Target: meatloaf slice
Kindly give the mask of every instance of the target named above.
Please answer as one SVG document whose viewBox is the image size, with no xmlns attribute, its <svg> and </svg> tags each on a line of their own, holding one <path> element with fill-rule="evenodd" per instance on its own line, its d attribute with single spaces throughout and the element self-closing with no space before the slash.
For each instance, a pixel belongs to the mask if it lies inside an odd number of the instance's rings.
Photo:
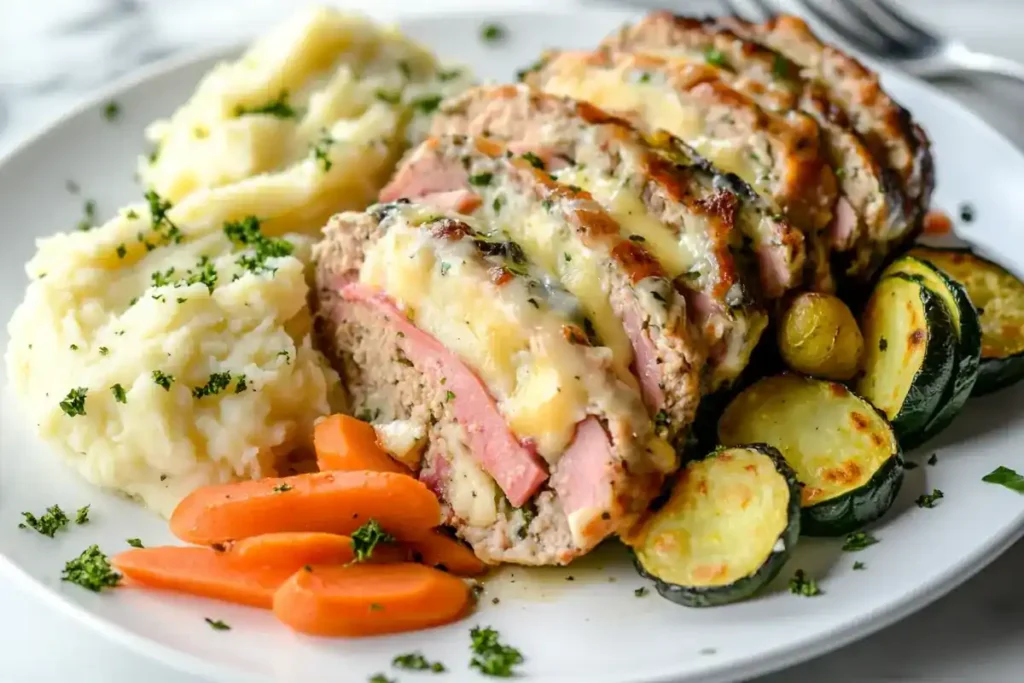
<svg viewBox="0 0 1024 683">
<path fill-rule="evenodd" d="M 832 221 L 832 211 L 837 197 L 835 178 L 821 150 L 819 125 L 809 116 L 799 111 L 773 112 L 760 107 L 754 100 L 730 86 L 718 70 L 705 64 L 689 63 L 644 53 L 600 51 L 551 53 L 543 64 L 524 78 L 528 84 L 546 91 L 583 100 L 631 118 L 651 130 L 663 129 L 686 141 L 717 166 L 739 176 L 776 205 L 781 212 L 807 236 L 809 270 L 807 278 L 813 288 L 827 290 L 833 286 L 823 231 Z"/>
<path fill-rule="evenodd" d="M 753 24 L 734 17 L 720 18 L 718 24 L 740 36 L 760 42 L 776 50 L 799 66 L 805 79 L 820 82 L 830 91 L 832 101 L 838 104 L 876 157 L 899 176 L 908 204 L 905 208 L 911 228 L 899 235 L 897 241 L 903 243 L 910 241 L 919 232 L 924 214 L 928 210 L 934 185 L 934 166 L 928 137 L 920 126 L 914 122 L 909 112 L 892 99 L 882 88 L 877 74 L 869 70 L 857 60 L 837 48 L 822 43 L 803 20 L 796 16 L 781 15 L 763 24 Z"/>
<path fill-rule="evenodd" d="M 824 148 L 836 176 L 840 192 L 829 231 L 829 246 L 834 251 L 833 260 L 845 275 L 863 280 L 871 277 L 895 240 L 909 230 L 909 222 L 898 176 L 876 160 L 839 104 L 819 81 L 803 79 L 800 67 L 775 50 L 738 35 L 716 21 L 675 16 L 665 10 L 649 15 L 634 25 L 625 25 L 601 44 L 610 50 L 643 52 L 703 62 L 711 55 L 724 80 L 765 108 L 780 111 L 799 109 L 813 116 L 822 129 Z"/>
<path fill-rule="evenodd" d="M 413 204 L 392 204 L 332 217 L 315 252 L 317 332 L 347 382 L 355 410 L 382 422 L 401 420 L 418 424 L 427 437 L 420 458 L 404 458 L 443 501 L 444 517 L 485 561 L 561 565 L 586 552 L 610 534 L 629 530 L 676 465 L 674 450 L 656 434 L 638 392 L 615 376 L 607 349 L 591 346 L 580 324 L 579 306 L 568 292 L 540 279 L 537 269 L 513 247 L 493 248 L 496 243 L 472 218 Z"/>
<path fill-rule="evenodd" d="M 524 86 L 481 86 L 445 103 L 434 119 L 433 132 L 438 135 L 480 135 L 507 142 L 517 152 L 531 152 L 558 181 L 586 189 L 617 221 L 627 237 L 643 245 L 654 256 L 687 299 L 689 312 L 710 350 L 705 390 L 712 391 L 733 380 L 743 370 L 768 320 L 757 293 L 763 290 L 777 296 L 798 282 L 802 235 L 759 211 L 747 194 L 736 194 L 711 171 L 708 164 L 694 163 L 673 150 L 679 140 L 665 140 L 663 147 L 655 147 L 627 123 L 589 104 L 537 91 Z M 758 257 L 764 262 L 761 287 L 756 286 Z M 756 257 L 747 246 L 751 241 L 758 246 Z M 796 246 L 784 243 L 788 237 Z"/>
<path fill-rule="evenodd" d="M 585 329 L 601 345 L 612 349 L 613 363 L 623 381 L 638 381 L 645 402 L 657 423 L 672 440 L 685 431 L 695 417 L 706 354 L 703 342 L 688 320 L 684 298 L 678 295 L 659 263 L 640 244 L 624 237 L 617 222 L 583 189 L 558 182 L 543 169 L 544 161 L 529 153 L 517 156 L 492 139 L 442 135 L 428 139 L 407 158 L 381 196 L 382 202 L 406 198 L 444 206 L 455 193 L 462 193 L 458 210 L 480 216 L 494 240 L 511 240 L 522 249 L 526 257 L 543 269 L 547 279 L 560 283 L 578 299 L 586 314 Z"/>
</svg>

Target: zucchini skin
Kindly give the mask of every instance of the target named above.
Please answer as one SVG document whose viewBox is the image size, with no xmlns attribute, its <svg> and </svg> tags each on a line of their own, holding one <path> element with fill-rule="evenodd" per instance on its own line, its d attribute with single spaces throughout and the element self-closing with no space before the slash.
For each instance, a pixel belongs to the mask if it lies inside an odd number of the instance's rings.
<svg viewBox="0 0 1024 683">
<path fill-rule="evenodd" d="M 664 580 L 646 570 L 635 551 L 631 550 L 634 566 L 640 575 L 653 581 L 659 595 L 670 601 L 683 606 L 695 608 L 719 606 L 749 599 L 776 577 L 789 559 L 801 533 L 801 519 L 800 502 L 802 485 L 794 472 L 777 449 L 767 444 L 748 444 L 735 447 L 755 451 L 769 458 L 777 471 L 785 480 L 790 494 L 786 512 L 788 523 L 778 538 L 782 548 L 772 550 L 765 562 L 753 573 L 726 586 L 700 587 L 678 585 Z M 704 457 L 714 457 L 721 449 L 717 449 Z"/>
<path fill-rule="evenodd" d="M 902 449 L 897 439 L 895 452 L 865 485 L 832 499 L 802 509 L 801 529 L 804 535 L 818 537 L 829 537 L 845 535 L 881 518 L 892 506 L 902 486 L 905 469 Z M 875 409 L 884 420 L 885 415 Z"/>
<path fill-rule="evenodd" d="M 957 329 L 956 320 L 952 320 L 958 340 L 953 375 L 942 403 L 935 414 L 926 426 L 921 436 L 921 443 L 935 436 L 949 426 L 960 412 L 971 395 L 980 374 L 982 335 L 980 320 L 976 310 L 970 299 L 965 287 L 928 260 L 905 255 L 894 262 L 886 272 L 903 272 L 930 289 L 948 306 L 952 303 L 942 296 L 942 292 L 934 291 L 935 286 L 944 287 L 956 308 Z M 928 274 L 937 279 L 940 284 L 936 285 L 913 270 L 925 268 Z"/>
<path fill-rule="evenodd" d="M 917 287 L 924 310 L 926 324 L 928 328 L 927 348 L 923 362 L 915 375 L 899 410 L 889 420 L 904 450 L 909 450 L 923 443 L 928 433 L 927 426 L 940 407 L 953 374 L 956 340 L 950 315 L 939 297 L 918 281 L 902 273 L 896 273 L 884 279 L 901 279 L 912 283 Z"/>
<path fill-rule="evenodd" d="M 1024 379 L 1024 351 L 1012 355 L 1000 357 L 981 357 L 977 377 L 971 395 L 976 397 L 989 394 L 1012 385 Z M 933 264 L 938 269 L 942 270 L 942 262 L 946 256 L 962 256 L 977 262 L 976 268 L 989 268 L 999 271 L 1007 276 L 1020 281 L 1015 275 L 998 264 L 976 254 L 970 248 L 956 247 L 942 248 L 917 245 L 911 250 L 910 255 Z M 962 286 L 970 298 L 970 290 L 968 283 L 958 280 L 955 273 L 943 270 L 945 274 Z"/>
</svg>

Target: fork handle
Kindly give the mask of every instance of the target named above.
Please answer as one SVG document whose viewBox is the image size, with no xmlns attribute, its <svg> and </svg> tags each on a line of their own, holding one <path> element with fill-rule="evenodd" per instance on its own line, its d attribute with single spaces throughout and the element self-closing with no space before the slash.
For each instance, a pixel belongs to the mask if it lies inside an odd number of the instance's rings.
<svg viewBox="0 0 1024 683">
<path fill-rule="evenodd" d="M 977 52 L 960 45 L 952 45 L 947 50 L 945 56 L 953 67 L 961 71 L 990 74 L 1004 77 L 1024 83 L 1024 64 L 1001 56 Z"/>
</svg>

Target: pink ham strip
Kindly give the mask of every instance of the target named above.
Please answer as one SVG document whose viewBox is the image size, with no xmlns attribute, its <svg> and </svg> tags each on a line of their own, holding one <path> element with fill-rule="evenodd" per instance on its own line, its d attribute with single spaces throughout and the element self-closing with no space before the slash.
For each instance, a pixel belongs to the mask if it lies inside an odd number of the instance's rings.
<svg viewBox="0 0 1024 683">
<path fill-rule="evenodd" d="M 411 197 L 421 203 L 428 204 L 441 211 L 449 211 L 464 214 L 471 214 L 482 204 L 481 196 L 466 189 L 443 192 L 438 192 L 418 197 Z"/>
<path fill-rule="evenodd" d="M 558 495 L 564 512 L 567 516 L 579 510 L 588 509 L 610 511 L 612 506 L 613 482 L 615 478 L 615 462 L 610 438 L 598 419 L 592 416 L 578 423 L 574 439 L 559 460 L 552 475 L 551 485 Z M 605 529 L 595 529 L 594 544 L 606 536 L 614 525 L 614 520 L 609 518 Z"/>
<path fill-rule="evenodd" d="M 360 284 L 352 283 L 340 291 L 342 298 L 371 306 L 403 335 L 399 340 L 402 350 L 420 371 L 428 373 L 437 381 L 445 380 L 445 385 L 453 393 L 452 406 L 456 419 L 464 429 L 470 450 L 483 468 L 495 480 L 513 506 L 520 507 L 532 496 L 548 477 L 546 469 L 540 461 L 518 442 L 509 430 L 488 390 L 474 373 L 435 339 L 411 323 L 386 295 Z"/>
<path fill-rule="evenodd" d="M 631 302 L 624 309 L 622 317 L 623 326 L 630 340 L 634 356 L 635 372 L 640 382 L 643 397 L 647 407 L 653 411 L 658 411 L 664 406 L 665 397 L 660 385 L 661 372 L 657 360 L 657 353 L 653 343 L 644 332 L 640 314 L 636 309 L 637 303 Z"/>
<path fill-rule="evenodd" d="M 844 251 L 852 246 L 852 240 L 858 221 L 858 217 L 850 202 L 842 195 L 835 204 L 832 223 L 829 228 L 832 247 Z"/>
</svg>

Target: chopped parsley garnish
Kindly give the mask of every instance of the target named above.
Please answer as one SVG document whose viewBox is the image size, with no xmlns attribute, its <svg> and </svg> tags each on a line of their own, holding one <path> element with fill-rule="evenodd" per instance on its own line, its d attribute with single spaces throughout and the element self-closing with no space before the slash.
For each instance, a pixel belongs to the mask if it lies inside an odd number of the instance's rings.
<svg viewBox="0 0 1024 683">
<path fill-rule="evenodd" d="M 286 350 L 282 350 L 275 354 L 279 357 L 284 357 L 286 364 L 290 363 L 291 357 L 290 352 Z"/>
<path fill-rule="evenodd" d="M 66 397 L 59 403 L 59 407 L 67 416 L 72 417 L 86 414 L 85 402 L 88 389 L 84 387 L 80 387 L 70 390 Z"/>
<path fill-rule="evenodd" d="M 357 562 L 365 561 L 371 557 L 376 546 L 381 543 L 391 543 L 395 541 L 394 537 L 383 530 L 376 520 L 371 519 L 351 534 L 351 545 Z"/>
<path fill-rule="evenodd" d="M 942 491 L 938 489 L 934 489 L 930 494 L 923 494 L 916 499 L 915 502 L 918 507 L 925 508 L 934 508 L 940 498 L 941 500 L 944 496 Z"/>
<path fill-rule="evenodd" d="M 441 276 L 446 276 L 450 272 L 451 264 L 447 262 L 441 262 L 439 270 Z"/>
<path fill-rule="evenodd" d="M 468 181 L 471 185 L 480 186 L 486 186 L 490 184 L 493 178 L 493 174 L 488 172 L 475 174 L 468 176 Z"/>
<path fill-rule="evenodd" d="M 666 411 L 660 410 L 654 415 L 654 423 L 656 427 L 661 428 L 667 428 L 669 424 L 669 417 Z"/>
<path fill-rule="evenodd" d="M 642 586 L 634 590 L 634 595 L 637 597 L 645 597 L 649 592 L 648 587 Z"/>
<path fill-rule="evenodd" d="M 853 570 L 862 570 L 866 568 L 866 565 L 862 562 L 856 561 L 858 562 L 854 562 L 853 566 Z"/>
<path fill-rule="evenodd" d="M 116 249 L 116 253 L 119 259 L 125 258 L 127 251 L 126 245 L 122 242 Z"/>
<path fill-rule="evenodd" d="M 473 627 L 470 632 L 472 657 L 470 661 L 470 667 L 475 668 L 485 675 L 497 677 L 510 677 L 514 676 L 513 667 L 525 661 L 519 650 L 500 642 L 498 632 L 489 627 Z"/>
<path fill-rule="evenodd" d="M 172 266 L 165 271 L 154 271 L 151 275 L 151 282 L 153 286 L 158 287 L 173 285 L 173 277 L 176 269 Z"/>
<path fill-rule="evenodd" d="M 541 203 L 542 208 L 549 212 L 552 209 L 554 202 L 550 199 L 544 199 Z"/>
<path fill-rule="evenodd" d="M 202 386 L 193 388 L 192 394 L 195 399 L 218 394 L 223 390 L 227 388 L 231 381 L 231 376 L 230 372 L 220 372 L 218 373 L 212 373 L 209 377 L 208 381 Z"/>
<path fill-rule="evenodd" d="M 536 298 L 530 297 L 529 299 L 528 297 L 528 302 L 532 305 L 537 309 L 540 309 L 540 305 Z"/>
<path fill-rule="evenodd" d="M 235 391 L 234 393 L 237 394 L 244 392 L 248 387 L 246 378 L 244 374 L 242 374 L 237 377 Z"/>
<path fill-rule="evenodd" d="M 492 203 L 492 208 L 495 214 L 499 214 L 501 210 L 503 202 L 503 197 L 499 196 L 496 196 Z"/>
<path fill-rule="evenodd" d="M 937 464 L 937 454 L 933 453 L 928 459 L 927 461 L 926 461 L 928 465 L 933 466 Z"/>
<path fill-rule="evenodd" d="M 126 211 L 125 216 L 127 219 L 134 220 L 139 218 L 138 214 L 134 209 L 130 209 Z"/>
<path fill-rule="evenodd" d="M 872 535 L 866 532 L 859 531 L 851 533 L 847 535 L 842 547 L 842 551 L 853 552 L 862 550 L 873 544 L 878 543 L 878 539 Z"/>
<path fill-rule="evenodd" d="M 528 162 L 533 166 L 538 169 L 543 170 L 545 169 L 545 165 L 544 161 L 540 159 L 537 155 L 531 152 L 526 152 L 520 156 Z"/>
<path fill-rule="evenodd" d="M 417 671 L 431 671 L 435 673 L 441 673 L 446 670 L 445 666 L 440 662 L 431 662 L 424 657 L 419 651 L 395 656 L 392 661 L 392 666 L 396 668 Z"/>
<path fill-rule="evenodd" d="M 965 202 L 960 205 L 959 210 L 959 215 L 962 222 L 969 223 L 974 220 L 974 209 L 972 205 Z"/>
<path fill-rule="evenodd" d="M 276 486 L 272 490 L 276 493 L 281 493 L 288 492 L 294 488 L 286 482 L 282 482 L 282 483 Z"/>
<path fill-rule="evenodd" d="M 438 80 L 442 82 L 446 82 L 457 78 L 462 75 L 462 70 L 458 68 L 454 68 L 449 70 L 442 69 L 438 70 L 437 75 Z"/>
<path fill-rule="evenodd" d="M 110 101 L 104 106 L 103 113 L 104 118 L 109 122 L 113 122 L 120 116 L 120 105 L 115 101 Z"/>
<path fill-rule="evenodd" d="M 87 523 L 89 520 L 90 505 L 86 505 L 76 510 L 75 523 L 81 525 Z"/>
<path fill-rule="evenodd" d="M 427 114 L 431 114 L 437 110 L 442 100 L 441 95 L 426 95 L 417 98 L 410 103 L 412 107 L 422 113 Z"/>
<path fill-rule="evenodd" d="M 67 526 L 70 520 L 58 505 L 54 505 L 46 509 L 45 513 L 38 517 L 29 512 L 22 512 L 25 522 L 19 523 L 18 528 L 24 529 L 31 528 L 43 535 L 53 538 L 56 532 Z"/>
<path fill-rule="evenodd" d="M 408 62 L 404 60 L 400 60 L 397 65 L 399 69 L 403 75 L 405 79 L 412 79 L 412 70 Z"/>
<path fill-rule="evenodd" d="M 152 228 L 164 239 L 165 243 L 180 243 L 183 238 L 181 231 L 170 219 L 166 213 L 174 206 L 170 201 L 162 198 L 154 190 L 147 190 L 144 196 L 148 204 L 152 222 Z M 151 250 L 149 243 L 146 242 L 147 250 Z"/>
<path fill-rule="evenodd" d="M 325 173 L 330 171 L 334 163 L 330 158 L 330 149 L 335 140 L 326 130 L 322 132 L 321 136 L 311 149 L 314 159 L 320 163 L 322 169 Z"/>
<path fill-rule="evenodd" d="M 168 375 L 160 370 L 155 370 L 151 373 L 155 383 L 160 386 L 166 391 L 169 391 L 170 387 L 174 380 L 173 376 Z"/>
<path fill-rule="evenodd" d="M 455 393 L 449 390 L 447 391 L 446 392 L 446 402 L 449 402 L 455 399 L 456 395 Z"/>
<path fill-rule="evenodd" d="M 989 483 L 997 484 L 1019 493 L 1024 493 L 1024 475 L 1019 474 L 1015 470 L 1002 466 L 1000 466 L 982 478 L 982 481 Z"/>
<path fill-rule="evenodd" d="M 209 618 L 203 618 L 206 622 L 211 628 L 215 630 L 222 631 L 230 630 L 231 628 L 228 624 L 221 620 L 213 620 Z"/>
<path fill-rule="evenodd" d="M 116 383 L 116 384 L 110 387 L 111 393 L 113 394 L 115 401 L 122 404 L 126 403 L 126 391 L 120 383 Z"/>
<path fill-rule="evenodd" d="M 62 581 L 68 581 L 94 592 L 101 592 L 103 588 L 116 586 L 121 580 L 122 576 L 113 570 L 106 555 L 100 551 L 97 545 L 91 545 L 76 558 L 66 563 L 62 576 Z"/>
<path fill-rule="evenodd" d="M 776 53 L 773 60 L 772 73 L 777 78 L 787 78 L 789 75 L 789 62 L 783 55 Z"/>
<path fill-rule="evenodd" d="M 819 596 L 821 592 L 815 580 L 806 576 L 802 569 L 798 569 L 788 583 L 791 593 L 808 597 Z"/>
<path fill-rule="evenodd" d="M 252 107 L 248 107 L 241 105 L 236 106 L 234 112 L 236 117 L 240 117 L 246 115 L 257 115 L 259 114 L 268 115 L 280 118 L 295 118 L 297 115 L 296 111 L 288 102 L 288 90 L 282 90 L 276 99 L 270 101 L 262 105 Z"/>
<path fill-rule="evenodd" d="M 215 289 L 218 277 L 217 272 L 212 262 L 205 255 L 200 261 L 195 270 L 189 271 L 185 280 L 185 285 L 200 284 L 205 285 L 211 293 Z"/>
<path fill-rule="evenodd" d="M 143 548 L 144 546 L 139 538 L 130 538 L 125 540 L 128 545 L 134 548 Z"/>
<path fill-rule="evenodd" d="M 254 250 L 253 255 L 245 254 L 240 255 L 236 262 L 239 266 L 255 274 L 275 270 L 267 265 L 267 259 L 289 256 L 293 251 L 295 247 L 285 239 L 273 238 L 267 238 L 262 234 L 259 220 L 254 216 L 248 216 L 239 221 L 224 223 L 224 231 L 228 238 L 234 243 L 248 247 Z"/>
<path fill-rule="evenodd" d="M 109 354 L 109 348 L 105 346 L 101 346 L 100 348 L 99 346 L 99 353 L 104 356 Z"/>
<path fill-rule="evenodd" d="M 725 67 L 727 63 L 724 53 L 720 50 L 716 48 L 710 47 L 705 50 L 704 53 L 705 63 L 718 67 Z"/>
<path fill-rule="evenodd" d="M 879 340 L 878 347 L 880 352 L 885 352 L 888 347 L 888 343 L 886 337 L 881 337 Z"/>
<path fill-rule="evenodd" d="M 629 236 L 629 240 L 633 242 L 639 243 L 643 243 L 647 240 L 642 236 L 633 234 Z"/>
<path fill-rule="evenodd" d="M 377 89 L 375 92 L 375 97 L 379 100 L 389 104 L 398 104 L 401 100 L 401 93 L 397 91 L 390 91 L 382 89 Z"/>
<path fill-rule="evenodd" d="M 378 673 L 368 678 L 368 683 L 397 683 L 395 679 L 390 679 L 386 677 L 383 673 Z"/>
<path fill-rule="evenodd" d="M 78 230 L 83 231 L 89 231 L 94 227 L 96 218 L 96 202 L 90 198 L 84 204 L 83 208 L 84 216 L 79 222 L 77 226 Z"/>
<path fill-rule="evenodd" d="M 505 28 L 499 24 L 494 23 L 484 24 L 481 30 L 481 38 L 486 42 L 497 42 L 503 40 L 506 34 Z"/>
<path fill-rule="evenodd" d="M 72 343 L 71 345 L 70 343 L 69 349 L 73 351 L 77 351 L 79 348 L 77 344 Z"/>
<path fill-rule="evenodd" d="M 567 263 L 572 261 L 572 256 L 568 253 L 566 252 L 562 254 L 564 259 Z"/>
</svg>

